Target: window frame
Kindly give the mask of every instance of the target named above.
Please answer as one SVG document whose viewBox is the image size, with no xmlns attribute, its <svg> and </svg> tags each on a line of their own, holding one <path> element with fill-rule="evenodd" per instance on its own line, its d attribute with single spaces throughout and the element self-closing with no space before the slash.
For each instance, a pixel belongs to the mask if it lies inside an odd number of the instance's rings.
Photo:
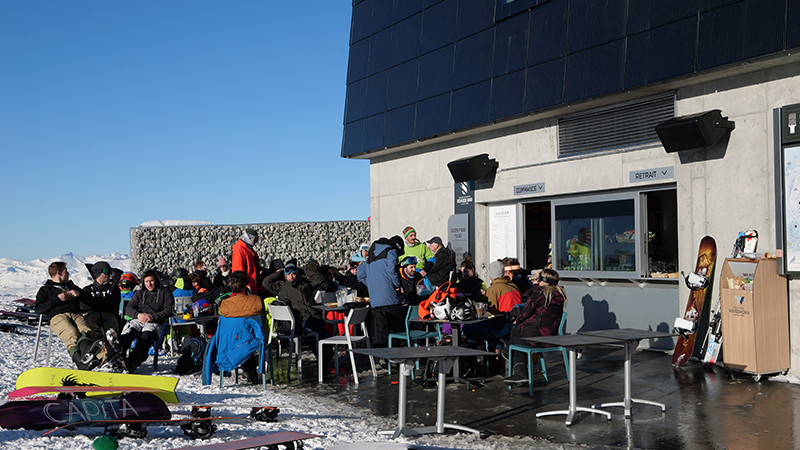
<svg viewBox="0 0 800 450">
<path fill-rule="evenodd" d="M 610 194 L 586 195 L 552 200 L 551 220 L 553 241 L 552 252 L 553 267 L 564 277 L 582 278 L 627 279 L 636 279 L 645 278 L 647 254 L 646 241 L 639 238 L 645 228 L 641 212 L 642 200 L 642 191 L 635 191 Z M 634 250 L 635 259 L 634 270 L 630 271 L 595 270 L 567 270 L 559 268 L 565 252 L 557 243 L 564 239 L 560 234 L 558 221 L 556 219 L 556 213 L 559 207 L 606 202 L 620 201 L 621 200 L 631 200 L 633 204 L 633 222 L 635 235 Z M 594 239 L 593 249 L 599 249 L 600 245 L 598 239 Z M 592 232 L 602 231 L 600 230 L 592 228 Z"/>
</svg>

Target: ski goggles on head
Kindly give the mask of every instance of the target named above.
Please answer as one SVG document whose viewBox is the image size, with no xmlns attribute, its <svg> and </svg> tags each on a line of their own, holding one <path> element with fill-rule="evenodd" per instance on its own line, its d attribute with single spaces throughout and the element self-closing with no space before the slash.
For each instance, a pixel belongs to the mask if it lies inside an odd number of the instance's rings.
<svg viewBox="0 0 800 450">
<path fill-rule="evenodd" d="M 401 267 L 405 267 L 411 265 L 416 265 L 418 261 L 416 257 L 410 256 L 406 258 L 400 263 Z"/>
<path fill-rule="evenodd" d="M 297 274 L 298 272 L 298 268 L 295 266 L 291 266 L 289 267 L 285 267 L 284 269 L 284 273 L 287 274 L 293 273 Z"/>
</svg>

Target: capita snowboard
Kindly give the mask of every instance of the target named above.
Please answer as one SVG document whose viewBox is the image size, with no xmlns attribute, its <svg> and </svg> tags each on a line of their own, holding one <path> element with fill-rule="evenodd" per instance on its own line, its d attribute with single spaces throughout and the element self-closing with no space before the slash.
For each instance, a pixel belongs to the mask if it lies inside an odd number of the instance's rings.
<svg viewBox="0 0 800 450">
<path fill-rule="evenodd" d="M 216 423 L 222 422 L 229 423 L 251 423 L 253 419 L 246 417 L 206 417 L 202 418 L 190 417 L 183 418 L 147 419 L 110 419 L 88 420 L 70 423 L 44 432 L 42 436 L 48 436 L 63 430 L 73 430 L 92 427 L 104 427 L 105 433 L 118 438 L 128 437 L 141 439 L 147 436 L 147 426 L 179 426 L 185 434 L 193 439 L 209 439 L 217 430 Z"/>
<path fill-rule="evenodd" d="M 158 389 L 164 392 L 154 393 L 165 402 L 174 403 L 178 402 L 175 390 L 180 378 L 146 375 L 124 374 L 104 372 L 84 371 L 73 369 L 69 369 L 45 367 L 40 367 L 25 371 L 16 380 L 16 389 L 34 386 L 103 386 L 108 387 L 119 386 L 134 387 L 138 386 Z M 91 393 L 87 396 L 98 395 L 95 393 Z"/>
<path fill-rule="evenodd" d="M 680 332 L 673 355 L 672 364 L 676 366 L 683 366 L 694 353 L 698 328 L 706 298 L 712 292 L 714 267 L 716 260 L 716 243 L 712 237 L 707 236 L 702 239 L 699 247 L 698 256 L 694 272 L 685 277 L 687 285 L 691 290 L 686 310 L 682 318 L 676 319 L 676 329 Z"/>
<path fill-rule="evenodd" d="M 215 444 L 177 448 L 172 450 L 239 450 L 263 447 L 271 449 L 273 448 L 277 449 L 279 445 L 285 449 L 293 449 L 298 450 L 303 448 L 302 440 L 324 436 L 299 432 L 285 431 L 278 432 L 251 438 Z"/>
<path fill-rule="evenodd" d="M 136 419 L 162 420 L 171 418 L 171 413 L 163 400 L 151 393 L 135 393 L 116 397 L 26 400 L 10 401 L 0 406 L 0 427 L 7 429 L 23 428 L 33 430 L 45 430 L 59 427 L 88 420 L 113 420 Z"/>
<path fill-rule="evenodd" d="M 93 427 L 104 427 L 105 433 L 119 438 L 124 437 L 143 438 L 147 436 L 147 426 L 179 426 L 186 435 L 194 439 L 208 439 L 217 431 L 216 423 L 250 423 L 254 421 L 273 422 L 277 420 L 278 409 L 271 407 L 254 407 L 247 416 L 211 416 L 211 407 L 192 405 L 190 416 L 178 417 L 174 416 L 164 419 L 92 419 L 69 423 L 42 434 L 47 435 L 66 429 L 72 430 L 80 428 Z"/>
</svg>

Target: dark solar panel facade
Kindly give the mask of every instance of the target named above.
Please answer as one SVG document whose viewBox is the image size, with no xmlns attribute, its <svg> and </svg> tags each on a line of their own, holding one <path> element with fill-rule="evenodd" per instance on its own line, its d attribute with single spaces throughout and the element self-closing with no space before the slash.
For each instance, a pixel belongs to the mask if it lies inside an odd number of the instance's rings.
<svg viewBox="0 0 800 450">
<path fill-rule="evenodd" d="M 353 6 L 342 156 L 349 156 L 536 111 L 600 95 L 616 92 L 793 48 L 800 46 L 800 0 L 355 0 Z"/>
</svg>

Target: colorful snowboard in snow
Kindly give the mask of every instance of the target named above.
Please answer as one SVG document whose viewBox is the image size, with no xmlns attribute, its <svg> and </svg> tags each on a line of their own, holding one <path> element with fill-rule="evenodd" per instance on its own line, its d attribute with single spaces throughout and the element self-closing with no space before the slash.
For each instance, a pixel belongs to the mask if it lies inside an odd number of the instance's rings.
<svg viewBox="0 0 800 450">
<path fill-rule="evenodd" d="M 261 447 L 270 448 L 278 448 L 279 444 L 282 448 L 291 449 L 303 449 L 302 440 L 311 438 L 324 437 L 320 435 L 287 431 L 284 431 L 257 437 L 215 444 L 199 446 L 182 447 L 173 450 L 241 450 Z"/>
<path fill-rule="evenodd" d="M 702 239 L 699 247 L 698 256 L 694 272 L 685 278 L 691 290 L 686 310 L 682 319 L 694 325 L 689 330 L 682 332 L 677 341 L 672 360 L 672 364 L 676 366 L 683 366 L 693 354 L 695 349 L 695 341 L 697 337 L 697 326 L 700 320 L 706 298 L 713 290 L 713 276 L 716 257 L 716 243 L 712 237 L 707 236 Z"/>
<path fill-rule="evenodd" d="M 171 413 L 163 400 L 150 393 L 137 393 L 117 397 L 34 400 L 27 400 L 11 401 L 0 406 L 0 428 L 11 429 L 22 428 L 34 430 L 45 430 L 59 427 L 88 420 L 163 419 L 171 419 Z"/>
<path fill-rule="evenodd" d="M 192 406 L 191 416 L 175 417 L 164 419 L 96 419 L 70 423 L 46 432 L 42 435 L 48 435 L 64 429 L 72 429 L 88 427 L 105 427 L 105 433 L 118 437 L 125 437 L 144 438 L 147 434 L 146 426 L 180 426 L 184 433 L 194 439 L 206 439 L 212 436 L 217 430 L 216 423 L 222 422 L 229 423 L 250 423 L 254 421 L 271 422 L 276 421 L 279 409 L 271 407 L 261 407 L 253 408 L 248 416 L 211 416 L 211 407 L 205 406 Z"/>
<path fill-rule="evenodd" d="M 83 371 L 75 369 L 68 369 L 44 367 L 24 371 L 16 380 L 16 389 L 34 386 L 96 386 L 111 387 L 118 386 L 133 387 L 138 386 L 158 389 L 164 392 L 154 394 L 169 403 L 177 403 L 178 401 L 175 391 L 179 378 L 145 375 L 111 373 L 106 372 Z"/>
<path fill-rule="evenodd" d="M 170 392 L 155 388 L 136 386 L 113 386 L 109 387 L 103 386 L 28 386 L 13 391 L 8 394 L 8 399 L 20 399 L 45 394 L 55 394 L 60 395 L 65 394 L 69 394 L 75 397 L 81 397 L 81 394 L 95 393 L 99 396 L 117 396 L 126 393 L 131 393 L 135 392 L 160 394 Z"/>
</svg>

